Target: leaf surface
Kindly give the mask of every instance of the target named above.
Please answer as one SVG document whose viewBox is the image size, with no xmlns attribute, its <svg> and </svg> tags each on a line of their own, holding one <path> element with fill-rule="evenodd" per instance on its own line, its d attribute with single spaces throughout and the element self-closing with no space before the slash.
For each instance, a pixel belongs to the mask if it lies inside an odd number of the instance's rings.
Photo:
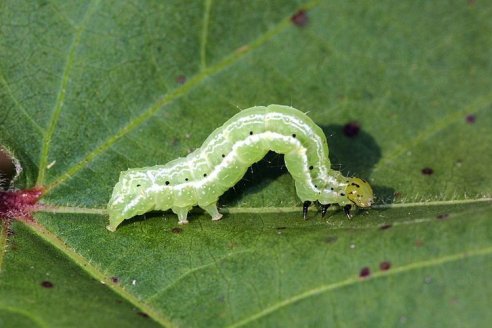
<svg viewBox="0 0 492 328">
<path fill-rule="evenodd" d="M 43 208 L 34 214 L 37 223 L 15 223 L 8 231 L 5 224 L 0 240 L 6 251 L 0 261 L 0 324 L 21 326 L 99 326 L 114 322 L 121 326 L 374 326 L 427 326 L 435 321 L 451 327 L 486 326 L 490 319 L 490 279 L 492 244 L 492 169 L 492 36 L 491 6 L 488 2 L 462 1 L 365 1 L 354 3 L 343 1 L 206 1 L 202 2 L 163 1 L 64 1 L 0 2 L 0 143 L 11 151 L 23 166 L 16 188 L 44 187 Z M 123 224 L 114 234 L 106 231 L 105 207 L 121 169 L 165 163 L 198 147 L 213 130 L 242 108 L 273 103 L 286 104 L 307 112 L 327 135 L 332 165 L 346 174 L 369 179 L 378 197 L 378 205 L 367 211 L 359 211 L 350 222 L 335 208 L 323 220 L 315 208 L 311 208 L 308 221 L 303 221 L 293 182 L 279 155 L 272 154 L 252 167 L 243 180 L 220 199 L 225 218 L 215 223 L 197 209 L 187 226 L 179 226 L 173 213 L 150 213 Z"/>
</svg>

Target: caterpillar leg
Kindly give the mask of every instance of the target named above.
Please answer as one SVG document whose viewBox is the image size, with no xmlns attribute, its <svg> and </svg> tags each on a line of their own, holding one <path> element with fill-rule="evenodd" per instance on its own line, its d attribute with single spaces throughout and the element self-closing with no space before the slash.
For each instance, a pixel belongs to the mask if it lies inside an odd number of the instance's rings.
<svg viewBox="0 0 492 328">
<path fill-rule="evenodd" d="M 176 208 L 172 208 L 172 211 L 178 216 L 179 224 L 186 224 L 190 221 L 187 220 L 187 215 L 191 207 L 174 207 Z"/>
<path fill-rule="evenodd" d="M 353 218 L 352 217 L 350 213 L 350 209 L 352 208 L 352 205 L 348 204 L 350 205 L 345 205 L 343 208 L 344 212 L 348 218 L 349 219 Z"/>
<path fill-rule="evenodd" d="M 328 209 L 331 205 L 332 204 L 327 204 L 323 205 L 322 203 L 321 208 L 321 213 L 323 218 L 326 214 Z"/>
<path fill-rule="evenodd" d="M 307 216 L 308 208 L 311 204 L 311 201 L 305 201 L 303 204 L 303 216 L 304 220 L 307 220 Z"/>
<path fill-rule="evenodd" d="M 214 203 L 204 206 L 199 206 L 203 209 L 211 216 L 213 221 L 217 221 L 221 219 L 223 215 L 219 213 L 217 208 L 216 203 Z"/>
</svg>

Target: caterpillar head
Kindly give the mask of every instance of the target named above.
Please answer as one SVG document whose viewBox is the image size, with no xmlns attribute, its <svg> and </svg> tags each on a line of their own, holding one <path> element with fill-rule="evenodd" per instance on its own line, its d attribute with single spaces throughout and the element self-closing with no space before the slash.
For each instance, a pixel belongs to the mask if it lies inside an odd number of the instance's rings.
<svg viewBox="0 0 492 328">
<path fill-rule="evenodd" d="M 124 172 L 121 172 L 119 180 L 115 186 L 110 200 L 108 204 L 109 224 L 106 229 L 114 232 L 119 224 L 125 220 L 147 212 L 153 210 L 154 205 L 152 197 L 149 197 L 148 192 L 151 186 L 151 182 L 148 177 L 144 173 L 133 170 L 129 170 Z"/>
<path fill-rule="evenodd" d="M 355 178 L 350 178 L 345 190 L 348 199 L 357 206 L 362 208 L 366 208 L 371 206 L 374 201 L 374 197 L 372 189 L 368 182 L 362 179 L 353 177 Z"/>
</svg>

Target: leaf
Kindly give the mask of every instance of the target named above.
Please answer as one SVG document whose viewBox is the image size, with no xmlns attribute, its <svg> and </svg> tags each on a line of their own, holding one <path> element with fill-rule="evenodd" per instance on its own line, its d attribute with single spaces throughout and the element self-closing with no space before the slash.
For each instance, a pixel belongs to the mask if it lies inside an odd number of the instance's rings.
<svg viewBox="0 0 492 328">
<path fill-rule="evenodd" d="M 486 326 L 490 320 L 490 273 L 492 248 L 492 169 L 492 115 L 491 6 L 488 2 L 462 1 L 364 1 L 355 3 L 343 1 L 285 1 L 207 2 L 157 1 L 0 2 L 0 143 L 12 151 L 24 169 L 16 184 L 17 188 L 45 187 L 42 209 L 34 214 L 36 222 L 17 222 L 7 231 L 5 223 L 0 240 L 6 250 L 0 262 L 0 324 L 20 326 L 102 326 L 115 323 L 119 326 L 396 326 Z M 197 209 L 187 226 L 179 227 L 173 213 L 150 213 L 122 225 L 114 234 L 106 230 L 105 206 L 121 169 L 162 164 L 199 147 L 208 134 L 243 107 L 272 103 L 288 104 L 305 111 L 326 131 L 334 168 L 369 179 L 378 197 L 378 205 L 347 220 L 339 210 L 332 210 L 326 220 L 312 207 L 307 221 L 303 221 L 293 182 L 283 166 L 283 157 L 273 154 L 253 167 L 244 179 L 221 198 L 224 220 L 215 223 Z"/>
</svg>

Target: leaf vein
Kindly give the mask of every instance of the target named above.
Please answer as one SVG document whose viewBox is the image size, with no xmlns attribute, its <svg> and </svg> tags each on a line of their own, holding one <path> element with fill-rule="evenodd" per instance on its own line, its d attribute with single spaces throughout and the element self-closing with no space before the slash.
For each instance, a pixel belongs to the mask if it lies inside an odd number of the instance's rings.
<svg viewBox="0 0 492 328">
<path fill-rule="evenodd" d="M 63 107 L 67 88 L 70 82 L 70 77 L 74 65 L 77 49 L 80 44 L 81 37 L 83 33 L 87 22 L 98 6 L 100 0 L 96 0 L 91 2 L 82 19 L 80 25 L 76 29 L 72 41 L 68 50 L 67 60 L 66 60 L 62 75 L 60 87 L 58 91 L 55 103 L 47 129 L 43 139 L 41 153 L 39 163 L 38 176 L 36 184 L 40 186 L 44 184 L 48 161 L 49 150 L 53 136 L 55 132 Z"/>
</svg>

